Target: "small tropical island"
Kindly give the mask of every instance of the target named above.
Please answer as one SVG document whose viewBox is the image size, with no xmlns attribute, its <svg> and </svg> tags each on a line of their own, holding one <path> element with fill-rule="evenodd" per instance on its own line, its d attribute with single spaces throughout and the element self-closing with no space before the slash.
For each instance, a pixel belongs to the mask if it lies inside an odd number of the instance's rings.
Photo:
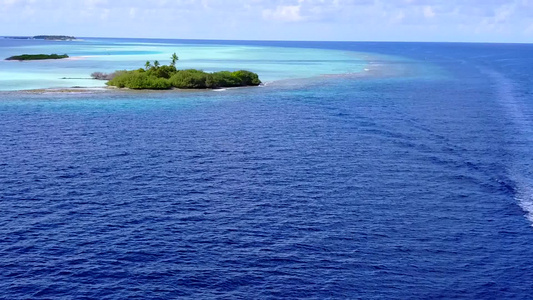
<svg viewBox="0 0 533 300">
<path fill-rule="evenodd" d="M 43 40 L 62 41 L 67 41 L 76 40 L 77 38 L 73 36 L 57 35 L 39 35 L 32 37 L 32 39 Z"/>
<path fill-rule="evenodd" d="M 19 36 L 7 37 L 3 37 L 7 39 L 27 40 L 31 40 L 33 39 L 38 40 L 59 41 L 70 41 L 77 40 L 77 38 L 73 36 L 59 35 L 36 35 L 38 36 L 29 37 Z"/>
<path fill-rule="evenodd" d="M 108 74 L 97 72 L 90 75 L 95 79 L 104 80 L 108 80 L 107 85 L 112 87 L 133 89 L 138 90 L 165 90 L 174 88 L 181 89 L 214 89 L 230 87 L 259 86 L 261 82 L 257 74 L 246 70 L 241 70 L 232 72 L 228 71 L 222 71 L 210 73 L 195 69 L 177 70 L 176 65 L 178 57 L 175 52 L 171 58 L 171 63 L 168 65 L 162 65 L 156 60 L 153 64 L 148 60 L 143 68 L 128 71 L 124 70 Z"/>
<path fill-rule="evenodd" d="M 59 59 L 63 59 L 68 58 L 70 57 L 66 54 L 61 55 L 55 54 L 22 54 L 24 55 L 12 56 L 4 60 L 8 60 L 27 61 L 36 60 L 40 60 Z"/>
</svg>

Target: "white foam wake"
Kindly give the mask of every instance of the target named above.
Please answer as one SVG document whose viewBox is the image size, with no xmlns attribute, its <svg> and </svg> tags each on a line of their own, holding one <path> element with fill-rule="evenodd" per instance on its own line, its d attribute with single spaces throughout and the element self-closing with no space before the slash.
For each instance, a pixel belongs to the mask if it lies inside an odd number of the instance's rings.
<svg viewBox="0 0 533 300">
<path fill-rule="evenodd" d="M 514 82 L 497 71 L 489 70 L 482 70 L 482 72 L 488 75 L 496 85 L 497 89 L 499 103 L 504 109 L 508 117 L 514 125 L 519 135 L 515 138 L 516 144 L 513 149 L 515 158 L 509 169 L 509 177 L 515 182 L 515 199 L 525 213 L 527 218 L 533 227 L 533 159 L 531 149 L 533 149 L 533 122 L 530 114 L 528 114 L 528 108 L 516 94 Z"/>
<path fill-rule="evenodd" d="M 532 224 L 531 226 L 533 227 L 533 188 L 531 182 L 525 182 L 525 177 L 520 179 L 514 179 L 517 183 L 517 187 L 516 191 L 515 198 L 518 202 L 521 208 L 526 212 L 526 216 Z"/>
</svg>

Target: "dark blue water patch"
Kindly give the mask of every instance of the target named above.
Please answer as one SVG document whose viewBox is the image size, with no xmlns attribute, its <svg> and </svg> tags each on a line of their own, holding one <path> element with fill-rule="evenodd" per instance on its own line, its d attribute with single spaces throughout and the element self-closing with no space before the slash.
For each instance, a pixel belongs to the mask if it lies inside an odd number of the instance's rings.
<svg viewBox="0 0 533 300">
<path fill-rule="evenodd" d="M 531 154 L 526 147 L 531 138 L 504 109 L 506 99 L 530 112 L 523 84 L 531 81 L 521 70 L 510 69 L 504 74 L 514 85 L 507 90 L 513 98 L 502 99 L 501 87 L 478 68 L 487 63 L 452 64 L 452 57 L 439 65 L 456 75 L 457 79 L 358 80 L 353 78 L 322 78 L 313 84 L 216 92 L 170 93 L 110 93 L 87 95 L 27 95 L 10 93 L 0 101 L 0 260 L 0 286 L 6 299 L 92 298 L 115 299 L 131 298 L 340 299 L 423 299 L 434 298 L 489 299 L 531 299 L 533 231 L 516 198 L 519 189 L 514 166 L 531 164 Z M 437 48 L 417 45 L 431 53 Z M 445 48 L 436 59 L 449 54 Z M 491 70 L 501 70 L 497 63 Z"/>
</svg>

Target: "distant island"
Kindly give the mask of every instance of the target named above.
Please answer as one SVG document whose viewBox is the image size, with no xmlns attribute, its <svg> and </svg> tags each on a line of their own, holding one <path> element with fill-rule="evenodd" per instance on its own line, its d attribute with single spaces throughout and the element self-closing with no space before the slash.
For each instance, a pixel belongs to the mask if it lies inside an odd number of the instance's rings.
<svg viewBox="0 0 533 300">
<path fill-rule="evenodd" d="M 71 36 L 57 35 L 37 35 L 39 36 L 34 36 L 33 39 L 46 40 L 56 40 L 65 41 L 76 40 L 76 37 Z"/>
<path fill-rule="evenodd" d="M 39 36 L 27 37 L 19 37 L 21 36 L 13 37 L 5 37 L 3 38 L 11 39 L 26 40 L 30 40 L 34 39 L 39 40 L 59 41 L 68 41 L 77 40 L 77 38 L 72 36 L 56 35 L 37 35 Z"/>
<path fill-rule="evenodd" d="M 175 88 L 184 89 L 213 89 L 229 87 L 257 86 L 261 84 L 257 74 L 246 70 L 241 70 L 233 72 L 225 71 L 210 73 L 194 69 L 178 70 L 175 65 L 178 60 L 178 56 L 174 53 L 171 58 L 171 63 L 168 65 L 161 65 L 157 60 L 152 64 L 148 60 L 143 68 L 129 71 L 125 70 L 119 71 L 109 74 L 98 72 L 91 74 L 94 79 L 109 80 L 106 84 L 113 87 L 135 89 L 140 90 L 144 89 L 157 90 L 162 90 Z"/>
<path fill-rule="evenodd" d="M 68 58 L 70 57 L 66 54 L 61 55 L 55 54 L 49 54 L 51 55 L 43 54 L 22 54 L 24 55 L 12 56 L 5 59 L 8 60 L 13 60 L 22 61 L 37 60 L 58 59 L 63 59 Z"/>
</svg>

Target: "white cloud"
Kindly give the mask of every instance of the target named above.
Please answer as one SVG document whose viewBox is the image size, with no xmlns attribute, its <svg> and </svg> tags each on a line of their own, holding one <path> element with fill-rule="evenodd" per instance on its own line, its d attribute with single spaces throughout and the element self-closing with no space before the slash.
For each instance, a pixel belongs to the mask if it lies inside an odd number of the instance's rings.
<svg viewBox="0 0 533 300">
<path fill-rule="evenodd" d="M 403 22 L 406 16 L 404 12 L 403 11 L 399 11 L 392 16 L 391 21 L 393 23 L 399 23 Z"/>
<path fill-rule="evenodd" d="M 150 36 L 165 37 L 256 39 L 266 38 L 271 39 L 339 39 L 356 40 L 360 39 L 399 40 L 441 39 L 451 40 L 460 36 L 473 40 L 481 36 L 509 40 L 508 36 L 522 34 L 522 40 L 533 31 L 533 0 L 315 0 L 104 0 L 74 0 L 64 1 L 58 6 L 58 0 L 0 0 L 0 27 L 5 35 L 27 35 L 38 34 L 44 31 L 57 32 L 67 30 L 73 35 Z M 100 21 L 95 25 L 95 18 Z"/>
<path fill-rule="evenodd" d="M 103 9 L 101 13 L 100 14 L 100 19 L 105 21 L 106 20 L 108 19 L 110 14 L 110 10 L 108 9 Z"/>
<path fill-rule="evenodd" d="M 524 34 L 529 35 L 533 35 L 533 24 L 531 24 L 531 25 L 527 27 L 524 31 Z"/>
<path fill-rule="evenodd" d="M 135 7 L 131 7 L 129 10 L 129 14 L 130 18 L 134 19 L 137 15 L 137 8 Z"/>
<path fill-rule="evenodd" d="M 432 18 L 436 15 L 431 6 L 425 6 L 423 10 L 424 17 L 428 18 Z"/>
<path fill-rule="evenodd" d="M 495 12 L 494 21 L 497 23 L 505 22 L 514 14 L 515 8 L 513 5 L 505 5 L 507 6 L 502 6 L 496 9 Z"/>
<path fill-rule="evenodd" d="M 12 5 L 18 2 L 20 2 L 20 0 L 4 0 L 0 1 L 0 3 L 3 5 Z"/>
<path fill-rule="evenodd" d="M 272 20 L 288 22 L 294 22 L 303 21 L 305 18 L 300 14 L 301 9 L 301 5 L 289 5 L 287 6 L 278 6 L 275 10 L 267 9 L 263 10 L 263 18 L 267 20 Z"/>
</svg>

